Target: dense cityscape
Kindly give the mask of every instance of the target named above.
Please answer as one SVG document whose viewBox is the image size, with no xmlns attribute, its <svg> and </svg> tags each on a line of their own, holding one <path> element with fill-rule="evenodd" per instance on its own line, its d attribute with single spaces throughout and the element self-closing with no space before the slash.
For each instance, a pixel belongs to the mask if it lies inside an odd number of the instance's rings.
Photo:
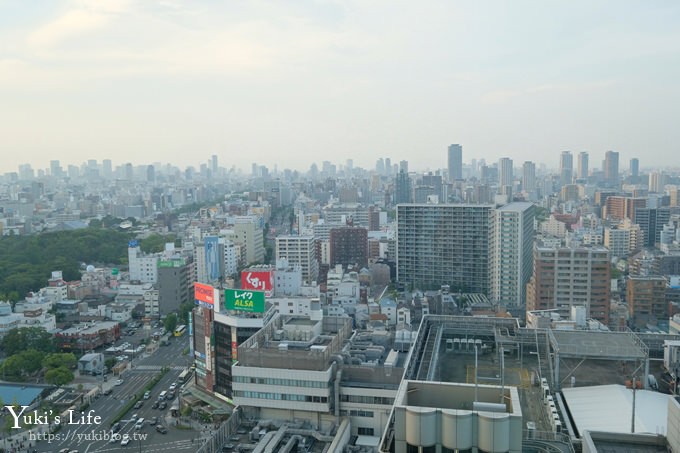
<svg viewBox="0 0 680 453">
<path fill-rule="evenodd" d="M 618 152 L 560 152 L 557 170 L 534 161 L 467 159 L 462 144 L 443 146 L 439 170 L 412 172 L 407 161 L 381 157 L 370 170 L 353 165 L 353 161 L 312 163 L 307 171 L 272 168 L 254 162 L 248 172 L 221 165 L 223 156 L 213 155 L 198 167 L 179 168 L 167 163 L 140 165 L 92 160 L 76 165 L 53 160 L 43 170 L 24 165 L 0 177 L 0 321 L 3 415 L 1 449 L 8 451 L 115 451 L 133 446 L 141 451 L 478 452 L 593 451 L 678 451 L 680 447 L 680 399 L 676 397 L 680 365 L 680 174 L 676 168 L 655 167 L 634 156 L 623 166 Z"/>
</svg>

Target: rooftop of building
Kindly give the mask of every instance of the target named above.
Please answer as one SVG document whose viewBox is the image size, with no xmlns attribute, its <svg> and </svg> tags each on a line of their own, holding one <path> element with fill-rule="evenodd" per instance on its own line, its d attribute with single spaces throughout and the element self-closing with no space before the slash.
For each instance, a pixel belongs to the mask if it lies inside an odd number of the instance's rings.
<svg viewBox="0 0 680 453">
<path fill-rule="evenodd" d="M 506 211 L 515 212 L 522 212 L 536 205 L 531 202 L 513 202 L 500 207 L 496 210 L 502 212 Z"/>
<path fill-rule="evenodd" d="M 80 325 L 75 326 L 64 330 L 58 333 L 61 335 L 74 335 L 78 334 L 82 335 L 95 334 L 102 330 L 106 330 L 114 328 L 119 323 L 115 321 L 103 321 L 90 324 Z"/>
</svg>

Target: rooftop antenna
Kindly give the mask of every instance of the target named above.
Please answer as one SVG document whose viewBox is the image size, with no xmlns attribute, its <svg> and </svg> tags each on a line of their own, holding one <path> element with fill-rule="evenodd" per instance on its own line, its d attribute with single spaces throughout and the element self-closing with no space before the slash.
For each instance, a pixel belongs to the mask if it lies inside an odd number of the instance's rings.
<svg viewBox="0 0 680 453">
<path fill-rule="evenodd" d="M 633 399 L 632 406 L 631 428 L 631 433 L 635 433 L 635 416 L 636 394 L 636 377 L 634 376 L 633 375 L 632 382 Z"/>
</svg>

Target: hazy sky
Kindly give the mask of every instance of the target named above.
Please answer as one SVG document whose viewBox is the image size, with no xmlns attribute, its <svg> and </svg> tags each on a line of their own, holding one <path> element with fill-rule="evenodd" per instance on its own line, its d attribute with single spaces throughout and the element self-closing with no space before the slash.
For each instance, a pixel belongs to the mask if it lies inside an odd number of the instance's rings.
<svg viewBox="0 0 680 453">
<path fill-rule="evenodd" d="M 676 1 L 504 1 L 294 0 L 162 1 L 87 0 L 37 1 L 0 0 L 0 173 L 15 171 L 21 162 L 45 169 L 53 158 L 65 164 L 109 158 L 116 164 L 164 162 L 198 166 L 217 153 L 221 166 L 249 168 L 250 163 L 305 169 L 313 162 L 354 160 L 356 166 L 373 167 L 378 156 L 409 160 L 411 170 L 445 167 L 447 145 L 462 143 L 464 159 L 512 157 L 517 167 L 526 158 L 557 167 L 561 150 L 590 151 L 591 166 L 599 166 L 607 149 L 621 152 L 621 169 L 627 168 L 629 157 L 639 156 L 641 167 L 680 164 L 680 3 Z"/>
</svg>

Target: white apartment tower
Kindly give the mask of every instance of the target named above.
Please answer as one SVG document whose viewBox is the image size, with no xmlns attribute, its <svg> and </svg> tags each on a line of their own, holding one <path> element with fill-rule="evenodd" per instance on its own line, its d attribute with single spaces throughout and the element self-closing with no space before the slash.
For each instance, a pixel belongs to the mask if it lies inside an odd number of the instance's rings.
<svg viewBox="0 0 680 453">
<path fill-rule="evenodd" d="M 276 260 L 284 259 L 288 260 L 288 264 L 292 266 L 300 266 L 302 273 L 302 280 L 308 284 L 317 281 L 318 277 L 318 264 L 315 253 L 315 238 L 311 236 L 280 236 L 276 238 Z"/>
<path fill-rule="evenodd" d="M 530 280 L 533 270 L 533 247 L 535 206 L 528 202 L 514 202 L 499 208 L 495 212 L 495 218 L 490 276 L 491 280 L 491 299 L 503 306 L 519 307 L 524 305 L 526 296 L 526 285 Z"/>
</svg>

